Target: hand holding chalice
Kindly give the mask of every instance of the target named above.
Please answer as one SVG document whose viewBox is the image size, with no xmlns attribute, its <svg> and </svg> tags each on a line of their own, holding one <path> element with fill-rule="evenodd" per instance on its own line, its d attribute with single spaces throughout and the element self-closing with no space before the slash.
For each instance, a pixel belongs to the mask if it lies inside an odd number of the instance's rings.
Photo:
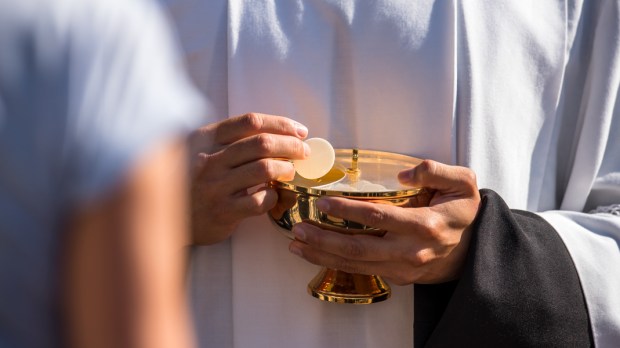
<svg viewBox="0 0 620 348">
<path fill-rule="evenodd" d="M 321 228 L 345 234 L 365 235 L 374 238 L 381 238 L 386 230 L 365 225 L 353 220 L 344 219 L 327 214 L 319 208 L 324 197 L 340 197 L 362 202 L 366 202 L 396 206 L 416 206 L 427 203 L 428 199 L 427 191 L 420 187 L 405 186 L 398 179 L 398 174 L 421 163 L 420 159 L 400 154 L 378 151 L 351 149 L 337 149 L 330 155 L 331 145 L 324 140 L 308 139 L 311 149 L 311 155 L 307 162 L 296 163 L 297 174 L 292 181 L 275 181 L 271 185 L 278 190 L 279 204 L 269 213 L 273 220 L 283 229 L 289 238 L 295 239 L 292 229 L 296 224 L 304 222 Z M 390 297 L 390 287 L 377 275 L 352 273 L 325 267 L 319 273 L 308 285 L 308 290 L 311 295 L 325 301 L 362 304 L 380 302 Z"/>
</svg>

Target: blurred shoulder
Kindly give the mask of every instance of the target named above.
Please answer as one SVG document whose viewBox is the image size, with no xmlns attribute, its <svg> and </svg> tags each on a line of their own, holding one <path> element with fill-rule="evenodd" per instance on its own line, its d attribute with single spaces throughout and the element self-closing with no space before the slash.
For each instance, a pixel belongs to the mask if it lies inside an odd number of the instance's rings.
<svg viewBox="0 0 620 348">
<path fill-rule="evenodd" d="M 164 21 L 159 3 L 149 0 L 133 0 L 129 1 L 121 0 L 22 0 L 18 1 L 10 0 L 0 0 L 0 26 L 18 27 L 24 29 L 45 26 L 56 30 L 47 34 L 66 33 L 64 29 L 76 26 L 86 29 L 91 28 L 106 28 L 110 30 L 119 30 L 129 26 L 133 23 L 138 24 L 147 20 Z M 123 26 L 118 27 L 119 23 Z"/>
</svg>

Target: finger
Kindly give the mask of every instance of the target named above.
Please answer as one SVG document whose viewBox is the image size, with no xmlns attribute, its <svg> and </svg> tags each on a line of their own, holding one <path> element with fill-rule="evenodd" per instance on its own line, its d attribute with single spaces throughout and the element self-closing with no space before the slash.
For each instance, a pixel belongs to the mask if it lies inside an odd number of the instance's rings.
<svg viewBox="0 0 620 348">
<path fill-rule="evenodd" d="M 299 139 L 291 136 L 270 134 L 259 134 L 242 139 L 227 147 L 221 152 L 224 165 L 230 168 L 235 167 L 263 158 L 273 158 L 302 159 L 307 157 L 310 153 L 309 146 Z"/>
<path fill-rule="evenodd" d="M 250 113 L 231 118 L 221 122 L 217 128 L 215 136 L 215 141 L 220 144 L 230 144 L 246 137 L 263 133 L 268 133 L 292 136 L 302 139 L 306 137 L 308 133 L 308 129 L 303 125 L 291 119 L 285 117 L 255 113 Z"/>
<path fill-rule="evenodd" d="M 194 168 L 194 179 L 204 179 L 214 173 L 221 173 L 215 177 L 230 176 L 229 172 L 237 168 L 236 173 L 237 189 L 275 180 L 292 180 L 294 176 L 294 166 L 288 161 L 277 160 L 273 158 L 302 158 L 309 152 L 307 144 L 298 139 L 288 136 L 261 134 L 240 141 L 219 152 L 209 155 L 202 153 L 198 154 L 195 160 L 196 164 Z M 250 176 L 242 174 L 250 172 Z M 267 162 L 268 159 L 276 162 Z M 245 181 L 250 178 L 250 183 Z"/>
<path fill-rule="evenodd" d="M 435 191 L 436 190 L 430 189 L 425 189 L 411 197 L 409 199 L 402 207 L 415 208 L 424 207 L 429 206 L 431 200 Z"/>
<path fill-rule="evenodd" d="M 295 171 L 293 164 L 287 161 L 272 159 L 262 159 L 238 167 L 230 170 L 225 180 L 229 191 L 235 192 L 244 190 L 254 186 L 276 180 L 287 181 L 294 179 Z"/>
<path fill-rule="evenodd" d="M 194 180 L 194 187 L 206 187 L 211 192 L 210 196 L 219 197 L 232 197 L 233 199 L 242 198 L 247 201 L 246 196 L 252 195 L 257 187 L 262 186 L 271 181 L 278 180 L 286 181 L 294 178 L 295 172 L 293 164 L 287 161 L 271 159 L 265 159 L 253 162 L 240 167 L 227 170 L 226 173 L 218 173 L 214 174 L 210 172 L 215 167 L 209 165 L 214 163 L 209 161 L 209 159 L 200 173 Z M 248 206 L 252 206 L 252 202 L 247 202 Z M 277 192 L 275 195 L 277 201 Z"/>
<path fill-rule="evenodd" d="M 233 219 L 237 220 L 248 217 L 261 215 L 267 212 L 275 206 L 277 202 L 277 193 L 272 188 L 263 188 L 251 194 L 243 195 L 238 196 L 231 201 L 229 209 L 232 213 Z"/>
<path fill-rule="evenodd" d="M 360 223 L 367 226 L 389 231 L 409 231 L 413 228 L 419 227 L 423 221 L 425 207 L 413 209 L 406 209 L 386 204 L 380 204 L 361 201 L 351 199 L 332 197 L 323 197 L 316 201 L 316 205 L 319 210 L 333 216 Z"/>
<path fill-rule="evenodd" d="M 380 237 L 369 235 L 349 235 L 331 231 L 325 230 L 307 223 L 298 223 L 293 228 L 293 233 L 296 239 L 305 243 L 315 248 L 343 258 L 348 260 L 367 261 L 380 261 L 387 260 L 393 257 L 394 250 L 391 246 L 389 242 Z"/>
<path fill-rule="evenodd" d="M 213 146 L 215 141 L 214 136 L 215 130 L 217 127 L 218 123 L 214 123 L 201 127 L 195 130 L 189 134 L 188 139 L 189 148 L 191 153 L 196 154 L 200 152 L 205 152 L 210 153 L 215 152 Z"/>
<path fill-rule="evenodd" d="M 327 267 L 333 269 L 355 274 L 378 275 L 389 275 L 389 270 L 393 268 L 393 263 L 380 261 L 379 262 L 373 261 L 353 260 L 318 249 L 311 246 L 300 241 L 294 240 L 289 245 L 289 251 L 298 256 L 313 264 Z"/>
<path fill-rule="evenodd" d="M 408 267 L 399 262 L 383 261 L 365 261 L 351 260 L 316 249 L 311 246 L 295 240 L 289 244 L 289 251 L 298 256 L 313 264 L 354 274 L 378 275 L 382 277 L 390 283 L 401 286 L 413 284 L 420 277 L 426 275 L 426 268 L 420 267 Z M 428 282 L 432 284 L 437 282 Z"/>
<path fill-rule="evenodd" d="M 274 208 L 270 212 L 271 216 L 277 219 L 282 218 L 285 212 L 292 208 L 297 202 L 297 194 L 293 191 L 282 189 L 276 189 L 278 196 L 278 201 Z"/>
<path fill-rule="evenodd" d="M 438 190 L 444 192 L 451 192 L 456 191 L 463 192 L 464 188 L 467 192 L 477 190 L 476 177 L 473 171 L 465 167 L 457 166 L 452 166 L 429 160 L 424 160 L 414 168 L 402 171 L 398 174 L 398 178 L 401 183 L 413 186 L 425 187 Z"/>
</svg>

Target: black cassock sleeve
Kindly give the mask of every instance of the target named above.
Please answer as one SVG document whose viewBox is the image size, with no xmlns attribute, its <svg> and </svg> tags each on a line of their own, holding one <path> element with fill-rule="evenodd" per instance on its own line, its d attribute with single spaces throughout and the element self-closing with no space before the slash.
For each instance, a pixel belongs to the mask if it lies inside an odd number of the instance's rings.
<svg viewBox="0 0 620 348">
<path fill-rule="evenodd" d="M 414 341 L 416 347 L 593 347 L 589 319 L 583 294 L 575 267 L 567 250 L 557 233 L 545 220 L 533 213 L 509 209 L 503 200 L 493 191 L 481 189 L 482 201 L 478 216 L 474 222 L 470 247 L 463 273 L 458 281 L 434 285 L 414 285 Z"/>
</svg>

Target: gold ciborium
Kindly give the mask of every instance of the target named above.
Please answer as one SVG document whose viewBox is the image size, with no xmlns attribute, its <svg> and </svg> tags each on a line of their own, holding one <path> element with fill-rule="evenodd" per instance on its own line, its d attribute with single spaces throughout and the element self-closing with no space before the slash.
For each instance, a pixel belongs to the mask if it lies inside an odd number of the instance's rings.
<svg viewBox="0 0 620 348">
<path fill-rule="evenodd" d="M 381 237 L 386 231 L 328 215 L 318 210 L 315 203 L 320 197 L 333 196 L 399 206 L 420 206 L 426 191 L 422 188 L 408 187 L 398 183 L 397 174 L 402 170 L 412 168 L 421 162 L 420 159 L 400 154 L 378 151 L 351 149 L 336 149 L 336 160 L 333 168 L 327 175 L 315 180 L 309 180 L 297 175 L 292 181 L 275 181 L 270 184 L 279 191 L 279 205 L 270 212 L 270 216 L 289 238 L 295 239 L 291 231 L 296 223 L 307 222 L 325 229 L 347 234 L 369 234 Z M 376 275 L 353 274 L 324 267 L 308 284 L 308 293 L 321 300 L 339 303 L 367 304 L 379 302 L 388 299 L 391 293 L 389 285 Z"/>
</svg>

